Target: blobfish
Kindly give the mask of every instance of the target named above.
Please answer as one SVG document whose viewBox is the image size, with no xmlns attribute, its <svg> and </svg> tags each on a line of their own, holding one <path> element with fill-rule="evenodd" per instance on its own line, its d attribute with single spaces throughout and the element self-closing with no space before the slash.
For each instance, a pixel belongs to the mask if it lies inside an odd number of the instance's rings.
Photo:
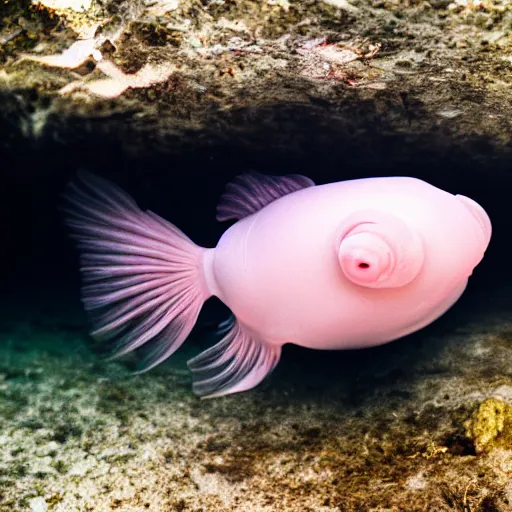
<svg viewBox="0 0 512 512">
<path fill-rule="evenodd" d="M 475 267 L 480 263 L 491 240 L 492 224 L 485 210 L 471 198 L 446 192 L 418 178 L 400 176 L 367 178 L 317 185 L 309 178 L 301 175 L 271 176 L 253 172 L 242 174 L 227 185 L 217 208 L 217 221 L 235 221 L 223 234 L 215 248 L 201 248 L 175 226 L 152 211 L 140 209 L 134 199 L 116 185 L 96 175 L 81 172 L 69 185 L 64 195 L 67 224 L 79 250 L 82 280 L 82 302 L 90 315 L 94 338 L 114 341 L 116 357 L 144 347 L 143 371 L 149 370 L 171 356 L 188 337 L 206 300 L 215 295 L 231 310 L 232 316 L 218 326 L 222 340 L 187 362 L 193 378 L 193 391 L 202 398 L 222 396 L 248 390 L 259 384 L 278 365 L 283 345 L 290 343 L 313 349 L 354 349 L 381 345 L 421 329 L 443 315 L 461 296 Z"/>
</svg>

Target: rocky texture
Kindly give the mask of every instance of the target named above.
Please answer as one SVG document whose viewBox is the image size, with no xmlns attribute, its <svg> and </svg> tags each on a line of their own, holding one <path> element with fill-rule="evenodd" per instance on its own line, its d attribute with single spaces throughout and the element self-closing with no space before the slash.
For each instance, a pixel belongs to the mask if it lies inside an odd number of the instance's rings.
<svg viewBox="0 0 512 512">
<path fill-rule="evenodd" d="M 42 3 L 9 0 L 0 4 L 0 141 L 4 178 L 0 206 L 9 204 L 1 237 L 9 265 L 15 294 L 4 294 L 0 330 L 0 511 L 171 511 L 352 512 L 415 511 L 504 512 L 512 509 L 512 400 L 511 289 L 503 280 L 509 267 L 512 55 L 511 4 L 504 0 L 409 1 L 391 0 L 314 1 L 82 0 L 46 0 Z M 379 174 L 412 174 L 478 199 L 490 213 L 496 233 L 489 252 L 462 303 L 430 328 L 402 341 L 362 352 L 315 353 L 287 347 L 277 370 L 266 383 L 250 393 L 209 401 L 198 401 L 191 392 L 185 360 L 203 347 L 196 336 L 168 363 L 143 376 L 130 377 L 131 361 L 106 365 L 94 352 L 80 314 L 78 297 L 65 292 L 53 300 L 55 267 L 72 264 L 53 247 L 60 240 L 53 208 L 62 185 L 80 165 L 132 186 L 130 191 L 190 233 L 186 221 L 198 215 L 195 204 L 215 202 L 212 191 L 225 177 L 252 165 L 261 171 L 302 172 L 318 181 Z M 39 304 L 31 304 L 36 274 L 49 276 Z M 196 223 L 209 232 L 214 207 Z M 167 203 L 177 204 L 174 211 L 164 211 Z"/>
<path fill-rule="evenodd" d="M 22 311 L 12 302 L 2 323 L 0 406 L 0 511 L 21 511 L 191 511 L 331 512 L 342 511 L 453 511 L 506 512 L 512 508 L 512 452 L 509 402 L 512 396 L 512 314 L 507 290 L 470 294 L 444 318 L 421 333 L 382 347 L 355 352 L 325 353 L 287 348 L 276 372 L 253 392 L 203 402 L 193 396 L 185 360 L 200 349 L 192 340 L 170 362 L 143 376 L 130 377 L 131 361 L 107 365 L 91 352 L 78 311 L 53 301 L 29 310 L 25 300 Z"/>
<path fill-rule="evenodd" d="M 510 158 L 512 54 L 512 14 L 509 0 L 422 1 L 418 0 L 347 1 L 231 0 L 109 0 L 81 2 L 89 9 L 80 12 L 78 0 L 46 0 L 35 4 L 25 1 L 3 3 L 3 27 L 1 31 L 1 145 L 12 150 L 76 144 L 82 149 L 93 144 L 122 148 L 134 155 L 181 153 L 189 149 L 208 148 L 225 143 L 254 150 L 264 148 L 283 155 L 329 151 L 355 160 L 384 155 L 408 161 L 431 156 L 489 164 L 501 163 L 504 153 Z"/>
</svg>

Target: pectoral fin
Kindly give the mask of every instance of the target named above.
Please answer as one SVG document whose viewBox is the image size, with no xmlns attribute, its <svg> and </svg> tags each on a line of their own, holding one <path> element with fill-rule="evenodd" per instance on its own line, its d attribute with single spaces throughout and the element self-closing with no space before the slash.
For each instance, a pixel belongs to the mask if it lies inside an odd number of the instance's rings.
<svg viewBox="0 0 512 512">
<path fill-rule="evenodd" d="M 248 390 L 259 384 L 275 367 L 280 359 L 281 347 L 267 344 L 254 338 L 253 336 L 246 332 L 239 322 L 233 319 L 231 324 L 231 328 L 220 342 L 188 361 L 188 365 L 193 375 L 193 391 L 202 398 L 209 398 L 222 396 Z"/>
</svg>

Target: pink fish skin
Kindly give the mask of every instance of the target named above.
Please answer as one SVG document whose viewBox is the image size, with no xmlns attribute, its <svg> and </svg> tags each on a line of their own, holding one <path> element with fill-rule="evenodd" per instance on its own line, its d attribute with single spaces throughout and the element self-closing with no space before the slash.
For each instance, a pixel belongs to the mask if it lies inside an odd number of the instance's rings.
<svg viewBox="0 0 512 512">
<path fill-rule="evenodd" d="M 389 342 L 425 327 L 447 311 L 461 296 L 474 269 L 483 258 L 491 237 L 491 223 L 484 209 L 471 199 L 444 191 L 418 179 L 407 177 L 367 178 L 318 186 L 302 175 L 275 177 L 253 173 L 239 176 L 229 184 L 217 210 L 219 220 L 238 220 L 223 235 L 215 249 L 200 248 L 173 225 L 150 212 L 142 212 L 125 192 L 100 178 L 85 174 L 69 187 L 67 221 L 81 249 L 84 280 L 83 302 L 95 321 L 94 336 L 119 340 L 118 354 L 127 353 L 151 342 L 153 349 L 146 362 L 149 369 L 170 356 L 189 335 L 204 301 L 215 295 L 230 308 L 234 316 L 218 328 L 224 336 L 220 342 L 188 362 L 194 379 L 193 389 L 201 398 L 219 396 L 251 389 L 277 366 L 283 344 L 292 343 L 314 349 L 347 349 L 369 347 Z"/>
</svg>

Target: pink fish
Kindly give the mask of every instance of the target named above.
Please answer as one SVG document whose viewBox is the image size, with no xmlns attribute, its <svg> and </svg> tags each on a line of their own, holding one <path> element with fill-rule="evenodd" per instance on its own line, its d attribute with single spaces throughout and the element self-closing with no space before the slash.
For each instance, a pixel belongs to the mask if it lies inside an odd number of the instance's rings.
<svg viewBox="0 0 512 512">
<path fill-rule="evenodd" d="M 117 355 L 125 354 L 152 342 L 144 370 L 160 364 L 179 348 L 192 330 L 204 302 L 215 295 L 231 309 L 233 317 L 219 326 L 224 339 L 188 362 L 193 375 L 193 390 L 201 397 L 220 396 L 251 389 L 262 381 L 277 365 L 283 344 L 290 343 L 316 349 L 343 349 L 368 347 L 386 343 L 423 328 L 445 313 L 461 296 L 474 269 L 482 259 L 491 237 L 491 223 L 484 209 L 468 197 L 450 194 L 418 179 L 407 177 L 370 178 L 316 186 L 309 178 L 298 175 L 276 177 L 252 173 L 239 176 L 227 188 L 216 211 L 218 221 L 236 220 L 213 249 L 199 247 L 176 227 L 151 211 L 141 211 L 133 199 L 118 187 L 92 174 L 80 174 L 67 190 L 67 221 L 81 251 L 81 270 L 84 279 L 83 302 L 94 321 L 93 337 L 118 340 Z"/>
</svg>

